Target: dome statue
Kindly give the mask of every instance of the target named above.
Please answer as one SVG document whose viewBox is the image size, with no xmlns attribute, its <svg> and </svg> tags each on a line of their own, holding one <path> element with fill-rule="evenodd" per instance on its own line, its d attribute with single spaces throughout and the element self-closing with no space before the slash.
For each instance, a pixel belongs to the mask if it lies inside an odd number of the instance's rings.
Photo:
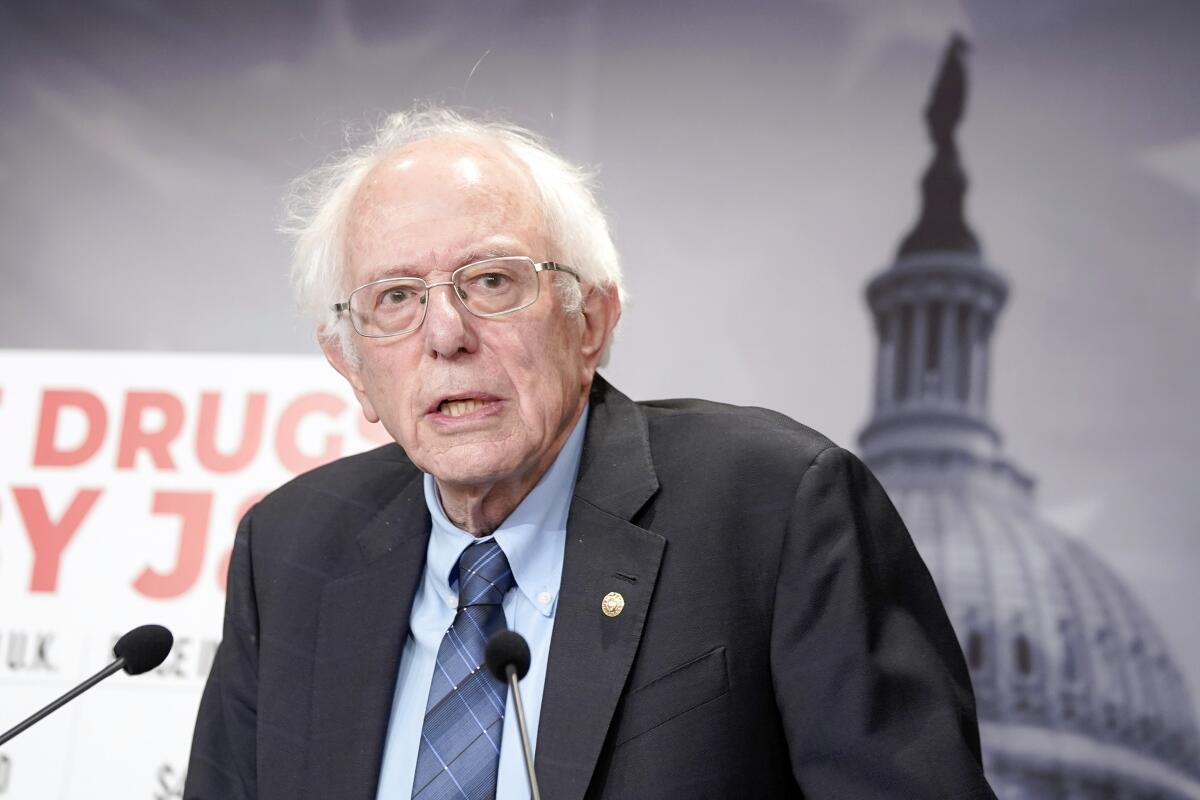
<svg viewBox="0 0 1200 800">
<path fill-rule="evenodd" d="M 1187 686 L 1162 634 L 1126 585 L 1092 551 L 1039 516 L 1034 500 L 1035 481 L 1002 453 L 1002 438 L 987 413 L 990 340 L 1009 293 L 1008 281 L 984 261 L 982 250 L 962 211 L 967 182 L 953 137 L 966 101 L 965 41 L 956 35 L 948 47 L 925 114 L 936 153 L 922 183 L 922 212 L 891 265 L 869 281 L 866 292 L 878 340 L 873 414 L 859 437 L 862 456 L 885 486 L 935 579 L 968 663 L 977 700 L 986 771 L 1001 800 L 1200 799 L 1200 757 L 1196 721 Z"/>
</svg>

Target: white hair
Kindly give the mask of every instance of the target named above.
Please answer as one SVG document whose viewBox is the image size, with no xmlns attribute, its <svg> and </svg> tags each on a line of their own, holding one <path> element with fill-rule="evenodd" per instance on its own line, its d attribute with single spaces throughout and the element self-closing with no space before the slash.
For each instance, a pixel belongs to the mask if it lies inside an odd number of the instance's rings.
<svg viewBox="0 0 1200 800">
<path fill-rule="evenodd" d="M 434 138 L 458 138 L 495 143 L 507 148 L 528 170 L 539 193 L 549 237 L 559 251 L 553 256 L 580 273 L 579 283 L 568 276 L 556 276 L 565 312 L 577 314 L 581 306 L 581 287 L 616 288 L 623 303 L 626 298 L 620 264 L 607 222 L 592 191 L 593 174 L 555 154 L 537 134 L 508 122 L 491 119 L 472 119 L 445 107 L 423 106 L 391 115 L 367 134 L 365 144 L 350 146 L 329 162 L 296 179 L 286 200 L 283 230 L 295 238 L 290 278 L 301 311 L 316 323 L 320 337 L 336 336 L 346 357 L 357 360 L 353 331 L 348 324 L 340 324 L 332 306 L 344 299 L 343 273 L 347 224 L 353 199 L 365 176 L 390 154 L 410 144 Z"/>
</svg>

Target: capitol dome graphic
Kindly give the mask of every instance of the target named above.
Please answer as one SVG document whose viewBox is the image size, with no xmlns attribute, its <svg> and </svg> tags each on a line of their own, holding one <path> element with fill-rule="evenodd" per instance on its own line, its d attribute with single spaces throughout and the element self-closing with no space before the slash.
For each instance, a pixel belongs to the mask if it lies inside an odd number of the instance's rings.
<svg viewBox="0 0 1200 800">
<path fill-rule="evenodd" d="M 1090 550 L 1040 517 L 1034 501 L 1035 480 L 1002 452 L 1002 436 L 987 412 L 990 342 L 1010 289 L 1007 280 L 988 263 L 962 209 L 967 185 L 954 136 L 966 105 L 965 40 L 951 39 L 924 114 L 936 153 L 922 180 L 922 209 L 914 229 L 903 239 L 894 262 L 871 280 L 865 290 L 878 341 L 873 412 L 860 437 L 860 453 L 887 489 L 935 579 L 969 665 L 979 711 L 986 772 L 1000 800 L 1082 799 L 1134 800 L 1200 798 L 1200 764 L 1196 720 L 1188 689 L 1161 633 L 1126 585 Z"/>
</svg>

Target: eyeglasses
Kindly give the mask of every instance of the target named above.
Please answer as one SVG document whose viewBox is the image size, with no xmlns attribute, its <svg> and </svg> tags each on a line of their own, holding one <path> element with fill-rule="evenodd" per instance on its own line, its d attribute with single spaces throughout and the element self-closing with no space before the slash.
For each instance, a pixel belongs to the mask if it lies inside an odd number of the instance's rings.
<svg viewBox="0 0 1200 800">
<path fill-rule="evenodd" d="M 462 266 L 454 271 L 448 281 L 428 283 L 422 279 L 410 277 L 381 279 L 356 288 L 345 302 L 335 304 L 332 308 L 337 313 L 349 312 L 351 323 L 357 333 L 368 338 L 383 338 L 402 335 L 416 330 L 423 322 L 427 312 L 429 291 L 436 286 L 451 286 L 460 303 L 472 315 L 483 318 L 502 316 L 528 307 L 538 299 L 540 291 L 539 273 L 544 271 L 563 272 L 579 279 L 578 273 L 568 267 L 550 261 L 536 263 L 530 258 L 513 256 L 487 259 Z"/>
</svg>

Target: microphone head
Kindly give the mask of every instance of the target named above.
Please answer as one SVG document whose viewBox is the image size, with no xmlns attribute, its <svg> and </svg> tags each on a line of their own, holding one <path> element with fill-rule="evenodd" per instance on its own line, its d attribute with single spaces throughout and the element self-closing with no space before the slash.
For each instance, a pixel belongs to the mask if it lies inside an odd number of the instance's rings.
<svg viewBox="0 0 1200 800">
<path fill-rule="evenodd" d="M 114 655 L 125 660 L 124 671 L 131 675 L 141 674 L 157 667 L 165 660 L 173 645 L 173 636 L 169 630 L 161 625 L 147 624 L 129 631 L 116 642 L 113 649 Z"/>
<path fill-rule="evenodd" d="M 513 664 L 518 679 L 522 679 L 528 672 L 531 660 L 530 650 L 526 641 L 520 634 L 508 629 L 503 629 L 493 634 L 486 643 L 485 658 L 489 671 L 501 681 L 507 683 L 507 667 Z"/>
</svg>

